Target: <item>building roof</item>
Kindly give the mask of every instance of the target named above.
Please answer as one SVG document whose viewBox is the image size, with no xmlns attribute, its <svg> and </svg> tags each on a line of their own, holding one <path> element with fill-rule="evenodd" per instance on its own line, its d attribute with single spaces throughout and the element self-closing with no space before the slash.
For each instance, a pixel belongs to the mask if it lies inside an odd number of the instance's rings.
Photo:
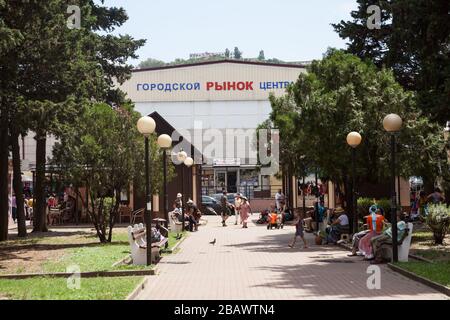
<svg viewBox="0 0 450 320">
<path fill-rule="evenodd" d="M 165 134 L 172 136 L 173 132 L 177 132 L 179 136 L 179 141 L 173 141 L 172 146 L 181 142 L 189 144 L 191 151 L 189 156 L 194 159 L 195 164 L 202 164 L 203 160 L 203 156 L 201 152 L 189 141 L 183 136 L 163 117 L 159 113 L 155 111 L 147 115 L 155 120 L 156 126 L 155 130 L 158 135 Z M 187 151 L 189 150 L 184 150 Z"/>
<path fill-rule="evenodd" d="M 302 68 L 302 69 L 306 68 L 306 64 L 271 63 L 251 61 L 237 60 L 226 59 L 222 60 L 210 61 L 185 64 L 173 65 L 157 67 L 144 68 L 140 69 L 135 69 L 131 72 L 155 71 L 157 70 L 172 69 L 178 68 L 193 67 L 207 65 L 218 64 L 229 63 L 249 65 L 268 66 L 282 67 L 289 68 Z"/>
</svg>

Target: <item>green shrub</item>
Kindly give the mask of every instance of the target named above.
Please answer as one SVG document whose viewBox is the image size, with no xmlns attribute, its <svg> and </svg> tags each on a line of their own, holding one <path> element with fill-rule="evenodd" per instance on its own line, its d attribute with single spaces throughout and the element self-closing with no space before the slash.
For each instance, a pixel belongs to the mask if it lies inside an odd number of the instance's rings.
<svg viewBox="0 0 450 320">
<path fill-rule="evenodd" d="M 390 200 L 388 199 L 381 199 L 377 200 L 372 198 L 358 198 L 357 202 L 358 214 L 359 218 L 361 219 L 369 214 L 369 209 L 372 205 L 377 204 L 384 211 L 385 215 L 389 213 L 390 207 Z"/>
<path fill-rule="evenodd" d="M 426 220 L 427 224 L 433 232 L 433 236 L 436 244 L 443 244 L 444 239 L 450 225 L 450 207 L 448 207 L 444 204 L 432 204 L 428 206 L 428 214 Z"/>
</svg>

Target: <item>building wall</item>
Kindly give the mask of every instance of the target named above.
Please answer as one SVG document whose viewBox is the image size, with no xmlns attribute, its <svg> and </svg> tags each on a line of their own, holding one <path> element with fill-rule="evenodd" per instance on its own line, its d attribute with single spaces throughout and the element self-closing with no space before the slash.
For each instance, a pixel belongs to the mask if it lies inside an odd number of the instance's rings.
<svg viewBox="0 0 450 320">
<path fill-rule="evenodd" d="M 138 71 L 133 72 L 131 79 L 125 82 L 121 87 L 134 103 L 143 102 L 183 101 L 181 102 L 196 101 L 236 101 L 247 100 L 251 101 L 266 100 L 271 92 L 278 96 L 284 94 L 284 89 L 282 83 L 295 81 L 301 72 L 306 72 L 306 69 L 299 66 L 275 66 L 260 64 L 249 64 L 230 62 L 217 63 L 171 68 Z M 241 90 L 216 90 L 207 86 L 209 82 L 221 84 L 225 82 L 243 82 L 252 86 Z M 271 84 L 268 90 L 263 84 L 268 83 L 279 83 L 274 89 Z M 179 84 L 194 84 L 191 88 L 185 87 L 181 89 Z M 158 89 L 157 85 L 163 85 L 162 89 Z M 175 91 L 173 85 L 177 83 Z"/>
<path fill-rule="evenodd" d="M 23 171 L 27 171 L 30 169 L 35 167 L 36 161 L 36 141 L 34 138 L 35 134 L 33 132 L 29 132 L 27 136 L 25 136 L 23 141 L 19 138 L 19 143 L 20 147 L 22 162 L 23 162 L 22 167 Z M 46 158 L 52 158 L 52 149 L 54 145 L 57 140 L 54 136 L 48 136 L 46 146 Z"/>
</svg>

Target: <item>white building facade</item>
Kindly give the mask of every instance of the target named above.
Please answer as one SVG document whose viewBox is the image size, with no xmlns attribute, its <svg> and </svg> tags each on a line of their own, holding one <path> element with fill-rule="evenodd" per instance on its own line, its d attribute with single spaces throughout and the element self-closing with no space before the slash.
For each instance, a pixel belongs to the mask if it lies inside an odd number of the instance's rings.
<svg viewBox="0 0 450 320">
<path fill-rule="evenodd" d="M 271 110 L 268 94 L 283 95 L 288 85 L 296 81 L 301 73 L 307 72 L 303 65 L 291 64 L 271 64 L 229 60 L 222 61 L 134 70 L 131 78 L 120 87 L 134 103 L 136 110 L 145 116 L 156 111 L 162 116 L 203 154 L 204 160 L 202 177 L 205 194 L 218 192 L 225 187 L 231 192 L 237 192 L 247 185 L 260 186 L 269 183 L 269 177 L 261 177 L 258 171 L 255 140 L 252 136 L 259 125 L 269 118 Z"/>
</svg>

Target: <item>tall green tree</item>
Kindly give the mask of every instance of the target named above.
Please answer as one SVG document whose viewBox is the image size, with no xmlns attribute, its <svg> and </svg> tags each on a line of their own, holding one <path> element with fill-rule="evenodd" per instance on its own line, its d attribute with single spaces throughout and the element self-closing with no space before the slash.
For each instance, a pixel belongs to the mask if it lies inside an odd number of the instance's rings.
<svg viewBox="0 0 450 320">
<path fill-rule="evenodd" d="M 85 109 L 79 120 L 71 129 L 71 134 L 66 136 L 55 146 L 52 164 L 60 169 L 60 173 L 68 183 L 73 184 L 75 191 L 79 192 L 78 187 L 87 187 L 89 198 L 88 214 L 95 227 L 100 242 L 111 242 L 113 228 L 116 222 L 120 201 L 120 193 L 133 185 L 135 192 L 139 192 L 138 186 L 143 186 L 144 168 L 144 145 L 142 135 L 137 131 L 136 124 L 140 116 L 130 105 L 113 108 L 106 104 L 101 103 Z M 151 145 L 152 191 L 161 190 L 161 180 L 162 164 L 155 137 L 151 136 Z M 168 178 L 172 179 L 174 170 L 170 164 Z"/>
<path fill-rule="evenodd" d="M 74 2 L 63 0 L 33 1 L 26 2 L 12 1 L 2 1 L 0 9 L 4 25 L 9 29 L 16 30 L 21 36 L 20 42 L 10 54 L 9 60 L 12 77 L 9 82 L 14 84 L 10 92 L 13 100 L 24 99 L 27 110 L 25 118 L 18 120 L 24 123 L 24 127 L 33 131 L 37 142 L 36 155 L 35 222 L 34 231 L 46 231 L 45 194 L 46 138 L 48 134 L 61 135 L 66 127 L 78 116 L 83 104 L 91 100 L 106 101 L 114 105 L 123 101 L 124 95 L 116 86 L 115 80 L 120 84 L 129 77 L 132 66 L 125 64 L 129 57 L 136 58 L 135 51 L 143 44 L 142 40 L 137 41 L 128 36 L 113 36 L 108 33 L 124 23 L 128 17 L 122 8 L 110 8 L 103 6 L 104 1 L 81 0 L 76 2 L 81 11 L 81 29 L 68 28 L 67 21 L 68 17 L 67 8 Z"/>
<path fill-rule="evenodd" d="M 348 51 L 364 59 L 371 59 L 379 68 L 386 67 L 392 69 L 397 80 L 402 84 L 405 89 L 417 91 L 418 107 L 434 121 L 443 124 L 450 119 L 450 22 L 448 14 L 450 10 L 450 2 L 443 0 L 358 0 L 358 9 L 351 12 L 352 20 L 338 23 L 333 25 L 341 38 L 348 39 Z M 381 10 L 381 29 L 369 29 L 366 24 L 371 16 L 366 9 L 371 5 L 378 5 Z"/>
<path fill-rule="evenodd" d="M 282 146 L 291 148 L 286 156 L 281 156 L 282 161 L 294 162 L 295 154 L 305 155 L 312 165 L 319 168 L 320 174 L 339 184 L 344 184 L 347 197 L 347 204 L 351 206 L 350 195 L 351 186 L 350 181 L 351 174 L 349 164 L 351 160 L 350 148 L 346 145 L 346 135 L 352 131 L 359 131 L 363 138 L 362 144 L 357 148 L 357 182 L 366 181 L 376 183 L 384 181 L 389 178 L 389 137 L 383 129 L 382 122 L 384 116 L 390 113 L 398 113 L 404 121 L 404 126 L 399 135 L 399 174 L 406 177 L 419 173 L 433 182 L 445 166 L 445 146 L 442 132 L 438 125 L 432 123 L 417 110 L 413 93 L 406 91 L 396 81 L 391 71 L 385 69 L 379 70 L 369 61 L 364 62 L 356 56 L 332 49 L 326 53 L 323 60 L 312 62 L 307 74 L 301 74 L 293 87 L 289 88 L 287 94 L 280 98 L 271 98 L 272 109 L 271 118 L 275 127 L 279 128 Z"/>
</svg>

